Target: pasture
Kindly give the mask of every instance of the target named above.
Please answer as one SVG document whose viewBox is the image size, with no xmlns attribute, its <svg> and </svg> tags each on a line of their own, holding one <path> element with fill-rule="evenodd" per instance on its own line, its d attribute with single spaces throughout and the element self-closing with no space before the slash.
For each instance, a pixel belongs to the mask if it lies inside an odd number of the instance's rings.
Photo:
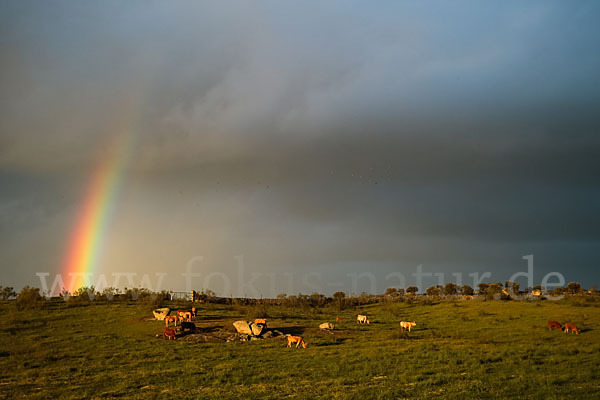
<svg viewBox="0 0 600 400">
<path fill-rule="evenodd" d="M 232 321 L 266 316 L 269 328 L 304 337 L 307 349 L 286 348 L 285 336 L 248 342 L 196 343 L 179 338 L 173 341 L 156 338 L 164 326 L 164 321 L 148 321 L 153 316 L 148 307 L 121 303 L 68 307 L 63 301 L 57 301 L 40 310 L 18 311 L 13 301 L 0 303 L 0 397 L 7 398 L 250 398 L 354 398 L 358 399 L 393 398 L 457 398 L 530 398 L 535 399 L 600 398 L 600 308 L 590 304 L 569 302 L 461 301 L 436 302 L 427 305 L 402 303 L 380 304 L 338 311 L 335 307 L 298 309 L 270 305 L 257 311 L 255 307 L 200 304 L 195 324 L 207 331 L 233 331 Z M 581 331 L 579 335 L 547 330 L 548 319 L 575 323 Z M 333 322 L 337 326 L 333 333 L 318 330 L 321 322 Z M 401 320 L 417 322 L 410 333 L 400 331 Z M 371 324 L 356 324 L 356 314 L 367 315 Z M 336 317 L 343 317 L 343 322 L 335 322 Z M 181 305 L 168 305 L 174 310 Z"/>
</svg>

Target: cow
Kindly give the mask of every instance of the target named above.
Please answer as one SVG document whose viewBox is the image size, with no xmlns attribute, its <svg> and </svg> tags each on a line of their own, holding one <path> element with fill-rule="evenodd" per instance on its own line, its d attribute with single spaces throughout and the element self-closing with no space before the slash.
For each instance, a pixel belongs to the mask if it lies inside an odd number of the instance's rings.
<svg viewBox="0 0 600 400">
<path fill-rule="evenodd" d="M 169 316 L 165 317 L 165 326 L 168 327 L 170 322 L 174 322 L 175 326 L 177 326 L 177 322 L 182 320 L 181 319 L 179 316 L 175 315 L 171 316 Z"/>
<path fill-rule="evenodd" d="M 306 348 L 306 344 L 302 337 L 298 336 L 288 336 L 287 339 L 287 347 L 292 347 L 290 346 L 294 343 L 296 343 L 296 346 L 294 347 L 298 348 L 301 344 L 303 348 Z"/>
<path fill-rule="evenodd" d="M 340 317 L 336 317 L 336 322 L 342 322 L 343 320 L 344 319 Z"/>
<path fill-rule="evenodd" d="M 370 324 L 370 322 L 367 318 L 367 316 L 363 315 L 358 315 L 357 318 L 357 323 L 365 323 Z"/>
<path fill-rule="evenodd" d="M 176 333 L 175 329 L 166 328 L 166 326 L 163 330 L 163 338 L 168 338 L 169 340 L 173 339 L 174 341 L 176 338 Z"/>
<path fill-rule="evenodd" d="M 561 330 L 563 329 L 560 323 L 556 321 L 550 320 L 548 322 L 548 329 L 551 330 L 556 329 Z"/>
<path fill-rule="evenodd" d="M 192 333 L 196 333 L 197 332 L 197 328 L 193 322 L 186 321 L 182 321 L 184 322 L 181 322 L 181 326 L 182 332 L 186 330 L 190 330 Z"/>
<path fill-rule="evenodd" d="M 572 333 L 579 334 L 579 330 L 577 328 L 575 324 L 569 323 L 565 323 L 564 328 L 564 333 L 568 333 L 568 332 L 570 329 Z"/>
<path fill-rule="evenodd" d="M 402 321 L 401 320 L 400 325 L 403 330 L 408 329 L 409 333 L 410 332 L 412 327 L 416 326 L 416 322 L 408 322 Z"/>
<path fill-rule="evenodd" d="M 182 320 L 184 319 L 188 321 L 191 321 L 192 313 L 186 310 L 179 310 L 178 309 L 177 314 L 181 319 Z"/>
</svg>

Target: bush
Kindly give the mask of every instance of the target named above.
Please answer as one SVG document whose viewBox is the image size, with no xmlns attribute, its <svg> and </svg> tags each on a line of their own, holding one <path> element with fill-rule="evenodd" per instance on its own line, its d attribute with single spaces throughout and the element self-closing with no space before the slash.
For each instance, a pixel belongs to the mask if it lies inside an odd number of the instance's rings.
<svg viewBox="0 0 600 400">
<path fill-rule="evenodd" d="M 3 300 L 8 300 L 16 296 L 16 292 L 14 291 L 13 287 L 4 287 L 0 286 L 0 299 Z"/>
<path fill-rule="evenodd" d="M 104 290 L 100 293 L 96 293 L 96 301 L 110 302 L 114 300 L 115 296 L 118 295 L 119 290 L 117 288 L 109 287 L 108 287 L 103 289 Z"/>
<path fill-rule="evenodd" d="M 267 311 L 267 307 L 263 305 L 257 305 L 255 306 L 247 306 L 246 309 L 246 319 L 252 321 L 258 318 L 262 318 L 265 319 L 269 318 L 268 312 Z"/>
<path fill-rule="evenodd" d="M 341 310 L 345 308 L 345 293 L 341 291 L 340 291 L 333 293 L 333 297 L 335 301 L 338 306 L 339 310 Z"/>
<path fill-rule="evenodd" d="M 486 294 L 489 286 L 489 284 L 485 283 L 480 283 L 477 285 L 479 292 L 479 294 Z"/>
<path fill-rule="evenodd" d="M 96 295 L 94 286 L 88 287 L 83 286 L 76 290 L 75 292 L 68 296 L 66 296 L 67 305 L 72 306 L 88 305 L 90 302 L 95 300 Z"/>
<path fill-rule="evenodd" d="M 498 282 L 499 283 L 495 283 L 489 284 L 489 285 L 486 291 L 486 298 L 489 300 L 504 300 L 508 299 L 508 295 L 503 291 L 503 286 L 502 284 Z"/>
<path fill-rule="evenodd" d="M 17 297 L 17 306 L 19 310 L 31 309 L 40 308 L 44 305 L 44 300 L 40 293 L 40 289 L 27 286 L 25 286 L 21 291 Z"/>
<path fill-rule="evenodd" d="M 445 286 L 444 285 L 443 291 L 445 295 L 456 295 L 458 290 L 458 288 L 456 284 L 448 282 Z"/>
<path fill-rule="evenodd" d="M 426 289 L 426 294 L 429 296 L 438 296 L 440 295 L 440 291 L 438 287 L 434 286 L 432 286 Z"/>
<path fill-rule="evenodd" d="M 582 291 L 581 285 L 579 283 L 575 282 L 569 282 L 567 286 L 568 291 L 572 294 L 576 294 Z"/>
<path fill-rule="evenodd" d="M 474 294 L 474 290 L 471 286 L 467 285 L 464 285 L 462 288 L 462 292 L 464 295 L 471 296 Z"/>
</svg>

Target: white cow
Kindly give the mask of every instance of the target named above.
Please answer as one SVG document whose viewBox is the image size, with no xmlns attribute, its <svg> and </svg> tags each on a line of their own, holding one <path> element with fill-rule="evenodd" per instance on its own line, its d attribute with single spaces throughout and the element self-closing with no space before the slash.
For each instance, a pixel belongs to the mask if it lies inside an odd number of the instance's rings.
<svg viewBox="0 0 600 400">
<path fill-rule="evenodd" d="M 367 316 L 365 315 L 358 315 L 357 318 L 357 323 L 365 323 L 369 324 L 370 322 L 367 318 Z"/>
<path fill-rule="evenodd" d="M 416 326 L 416 322 L 409 322 L 401 321 L 400 324 L 401 328 L 404 329 L 408 329 L 409 333 L 410 332 L 412 327 Z"/>
</svg>

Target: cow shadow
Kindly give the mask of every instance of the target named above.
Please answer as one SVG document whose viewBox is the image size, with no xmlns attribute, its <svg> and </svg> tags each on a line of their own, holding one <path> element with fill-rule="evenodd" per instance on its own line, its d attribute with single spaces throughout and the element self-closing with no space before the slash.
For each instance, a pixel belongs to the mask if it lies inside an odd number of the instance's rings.
<svg viewBox="0 0 600 400">
<path fill-rule="evenodd" d="M 285 335 L 289 334 L 290 335 L 298 335 L 304 333 L 305 329 L 304 327 L 298 326 L 288 326 L 290 327 L 286 327 L 268 328 L 271 330 L 277 330 L 281 332 Z"/>
<path fill-rule="evenodd" d="M 334 341 L 321 343 L 316 344 L 313 346 L 317 347 L 334 346 L 343 344 L 347 339 L 348 338 L 335 338 Z"/>
<path fill-rule="evenodd" d="M 217 326 L 201 327 L 197 326 L 197 331 L 203 333 L 210 333 L 218 331 L 223 330 L 224 327 L 222 326 Z"/>
<path fill-rule="evenodd" d="M 194 318 L 193 322 L 202 322 L 218 320 L 230 319 L 230 317 L 219 315 L 211 315 L 201 314 L 203 315 L 198 315 Z"/>
</svg>

